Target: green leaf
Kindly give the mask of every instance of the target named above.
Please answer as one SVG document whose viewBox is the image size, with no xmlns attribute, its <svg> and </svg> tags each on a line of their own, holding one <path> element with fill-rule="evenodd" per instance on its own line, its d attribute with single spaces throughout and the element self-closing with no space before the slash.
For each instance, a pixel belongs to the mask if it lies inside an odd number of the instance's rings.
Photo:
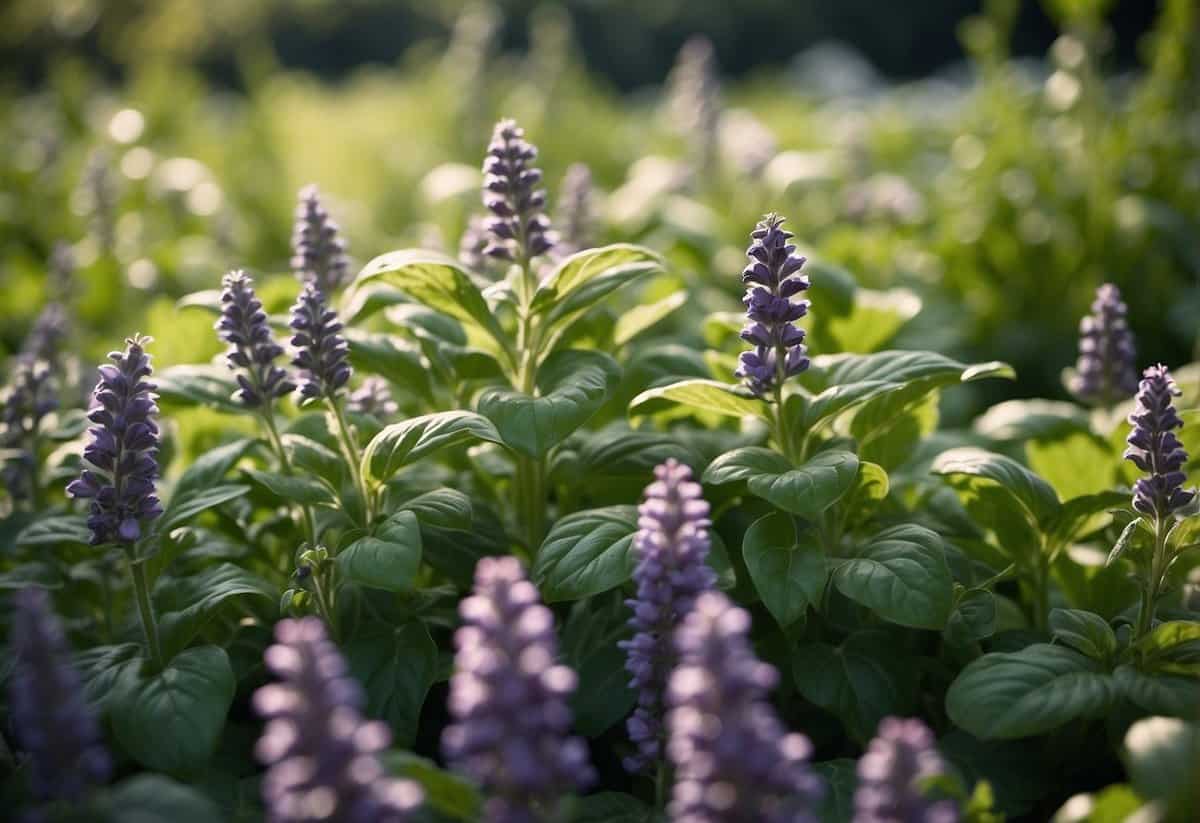
<svg viewBox="0 0 1200 823">
<path fill-rule="evenodd" d="M 412 511 L 417 515 L 420 525 L 424 560 L 432 567 L 458 585 L 466 588 L 470 587 L 478 560 L 485 555 L 504 554 L 508 549 L 508 539 L 497 516 L 481 502 L 472 500 L 460 492 L 450 489 L 437 489 L 404 502 L 399 508 Z"/>
<path fill-rule="evenodd" d="M 74 665 L 80 673 L 84 686 L 84 696 L 88 703 L 95 706 L 100 712 L 107 712 L 117 692 L 116 686 L 127 676 L 136 678 L 143 664 L 142 647 L 134 642 L 124 644 L 98 646 L 81 651 L 74 656 Z M 130 675 L 125 674 L 127 669 L 132 670 Z"/>
<path fill-rule="evenodd" d="M 840 718 L 850 736 L 860 743 L 871 739 L 875 734 L 880 720 L 889 715 L 909 716 L 916 708 L 916 669 L 912 660 L 900 656 L 895 640 L 883 632 L 860 631 L 852 634 L 838 647 L 822 643 L 807 643 L 797 648 L 792 657 L 792 672 L 797 688 L 806 699 Z"/>
<path fill-rule="evenodd" d="M 112 700 L 111 713 L 114 732 L 122 747 L 143 766 L 151 770 L 173 773 L 195 772 L 205 765 L 216 749 L 236 687 L 235 677 L 226 653 L 216 646 L 201 646 L 185 650 L 169 662 L 164 670 L 147 678 L 136 669 L 126 668 L 116 686 L 118 693 Z"/>
<path fill-rule="evenodd" d="M 963 594 L 947 623 L 945 634 L 949 641 L 960 645 L 974 643 L 992 636 L 996 628 L 996 597 L 988 590 L 973 590 Z"/>
<path fill-rule="evenodd" d="M 613 333 L 613 344 L 618 347 L 623 346 L 677 310 L 686 302 L 688 294 L 685 290 L 679 290 L 653 303 L 638 305 L 620 315 L 617 320 Z"/>
<path fill-rule="evenodd" d="M 947 382 L 968 382 L 988 378 L 1011 378 L 1015 375 L 1009 365 L 997 362 L 968 365 L 934 352 L 922 351 L 895 350 L 863 355 L 859 354 L 824 355 L 814 358 L 810 370 L 802 379 L 805 384 L 818 390 L 838 385 L 869 381 L 903 384 L 922 379 L 933 378 Z"/>
<path fill-rule="evenodd" d="M 817 812 L 822 823 L 845 823 L 853 818 L 854 810 L 854 796 L 857 784 L 857 761 L 851 758 L 841 758 L 813 764 L 813 768 L 821 778 L 825 786 L 825 792 Z"/>
<path fill-rule="evenodd" d="M 957 725 L 977 737 L 988 740 L 1024 737 L 1049 731 L 1077 718 L 1098 716 L 1111 707 L 1118 695 L 1117 681 L 1099 663 L 1076 651 L 1059 646 L 1037 643 L 1015 653 L 990 653 L 972 662 L 959 674 L 946 695 L 946 712 Z"/>
<path fill-rule="evenodd" d="M 429 690 L 436 681 L 438 673 L 438 650 L 426 626 L 418 619 L 396 627 L 371 625 L 367 630 L 357 632 L 344 646 L 351 675 L 364 689 L 367 695 L 367 716 L 384 720 L 391 727 L 395 746 L 411 747 L 416 739 L 421 710 Z"/>
<path fill-rule="evenodd" d="M 370 442 L 365 449 L 361 460 L 363 475 L 375 483 L 384 483 L 402 468 L 440 449 L 476 440 L 501 443 L 500 435 L 490 421 L 478 414 L 465 411 L 447 411 L 425 415 L 386 426 Z"/>
<path fill-rule="evenodd" d="M 632 400 L 629 407 L 630 413 L 638 415 L 650 414 L 676 404 L 725 416 L 739 418 L 750 416 L 765 420 L 769 418 L 769 410 L 765 402 L 749 393 L 744 387 L 702 379 L 690 379 L 646 390 Z"/>
<path fill-rule="evenodd" d="M 325 481 L 333 488 L 339 488 L 348 472 L 345 462 L 337 452 L 320 442 L 304 435 L 289 432 L 282 435 L 282 441 L 294 469 L 299 473 L 307 473 Z"/>
<path fill-rule="evenodd" d="M 711 462 L 703 474 L 702 483 L 718 485 L 752 478 L 758 476 L 783 474 L 792 468 L 788 460 L 774 450 L 762 447 L 742 447 L 724 453 Z"/>
<path fill-rule="evenodd" d="M 964 447 L 943 452 L 934 462 L 931 472 L 957 480 L 964 477 L 968 487 L 979 483 L 996 485 L 1005 490 L 1024 512 L 1031 524 L 1048 525 L 1061 508 L 1055 491 L 1046 482 L 1026 468 L 1010 458 L 978 448 Z"/>
<path fill-rule="evenodd" d="M 106 820 L 122 823 L 161 823 L 166 820 L 175 823 L 211 823 L 223 817 L 221 812 L 210 799 L 193 787 L 179 783 L 163 775 L 151 774 L 140 774 L 128 778 L 101 793 L 95 803 Z"/>
<path fill-rule="evenodd" d="M 1182 664 L 1187 665 L 1200 664 L 1200 622 L 1184 620 L 1162 622 L 1135 644 L 1135 648 L 1142 658 L 1143 665 L 1151 669 L 1163 664 Z"/>
<path fill-rule="evenodd" d="M 389 772 L 416 781 L 423 789 L 425 807 L 448 819 L 465 823 L 475 823 L 479 820 L 482 801 L 479 790 L 468 781 L 452 772 L 439 769 L 432 761 L 404 751 L 388 751 L 382 757 Z"/>
<path fill-rule="evenodd" d="M 243 496 L 250 491 L 250 487 L 246 485 L 225 484 L 202 489 L 188 490 L 182 497 L 177 494 L 173 496 L 157 528 L 162 532 L 166 533 L 184 524 L 202 512 Z"/>
<path fill-rule="evenodd" d="M 614 244 L 607 246 L 583 250 L 567 257 L 557 264 L 551 273 L 541 281 L 535 293 L 531 308 L 536 313 L 572 312 L 585 308 L 620 286 L 634 278 L 663 271 L 662 258 L 650 249 L 630 244 Z"/>
<path fill-rule="evenodd" d="M 579 685 L 570 699 L 575 728 L 589 738 L 597 737 L 629 714 L 636 702 L 636 695 L 629 685 L 629 673 L 625 670 L 626 654 L 617 644 L 632 635 L 632 630 L 628 625 L 629 611 L 618 591 L 606 597 L 581 600 L 574 605 L 562 629 L 562 653 L 564 662 L 578 674 Z"/>
<path fill-rule="evenodd" d="M 1110 566 L 1124 553 L 1131 543 L 1139 527 L 1140 518 L 1136 518 L 1127 524 L 1122 531 L 1106 559 L 1105 565 Z"/>
<path fill-rule="evenodd" d="M 1045 527 L 1052 544 L 1067 545 L 1087 537 L 1104 528 L 1112 521 L 1111 510 L 1128 503 L 1130 495 L 1111 491 L 1105 491 L 1073 498 L 1065 502 L 1057 513 Z"/>
<path fill-rule="evenodd" d="M 555 523 L 538 552 L 531 574 L 546 603 L 580 599 L 615 588 L 630 579 L 636 561 L 632 551 L 632 539 L 637 530 L 637 511 L 635 506 L 622 505 L 593 509 L 569 515 Z"/>
<path fill-rule="evenodd" d="M 529 457 L 540 458 L 580 427 L 600 409 L 618 378 L 619 368 L 611 358 L 597 351 L 565 350 L 554 353 L 539 369 L 538 384 L 541 394 L 535 397 L 509 389 L 495 387 L 487 389 L 481 394 L 477 404 L 478 411 L 495 425 L 504 443 L 516 451 Z"/>
<path fill-rule="evenodd" d="M 221 290 L 217 289 L 209 289 L 190 293 L 179 299 L 176 303 L 176 308 L 196 308 L 204 310 L 218 316 L 222 311 Z"/>
<path fill-rule="evenodd" d="M 285 503 L 303 505 L 321 505 L 332 506 L 334 502 L 334 495 L 327 485 L 312 477 L 296 475 L 287 475 L 253 469 L 244 469 L 245 473 L 256 483 L 270 492 Z"/>
<path fill-rule="evenodd" d="M 229 369 L 221 366 L 207 365 L 178 365 L 155 372 L 154 379 L 159 397 L 164 403 L 182 406 L 201 406 L 213 408 L 228 413 L 243 414 L 250 413 L 247 408 L 232 398 L 238 387 Z"/>
<path fill-rule="evenodd" d="M 1175 716 L 1195 721 L 1200 719 L 1200 678 L 1193 675 L 1181 675 L 1142 672 L 1130 665 L 1120 665 L 1113 673 L 1122 695 L 1142 709 L 1153 714 Z"/>
<path fill-rule="evenodd" d="M 1150 717 L 1138 721 L 1129 728 L 1124 739 L 1122 757 L 1134 788 L 1144 799 L 1166 803 L 1168 808 L 1183 813 L 1178 819 L 1185 820 L 1187 812 L 1200 807 L 1200 788 L 1194 779 L 1196 763 L 1200 763 L 1200 728 L 1176 718 Z"/>
<path fill-rule="evenodd" d="M 835 342 L 835 348 L 825 349 L 846 352 L 871 352 L 888 343 L 904 325 L 919 313 L 922 304 L 920 298 L 912 291 L 902 288 L 879 291 L 859 288 L 855 293 L 854 304 L 849 316 L 831 318 L 827 326 L 828 333 Z"/>
<path fill-rule="evenodd" d="M 839 502 L 839 507 L 848 514 L 848 522 L 852 525 L 865 522 L 871 518 L 890 491 L 890 479 L 885 469 L 878 464 L 866 461 L 860 461 L 860 468 L 854 486 Z"/>
<path fill-rule="evenodd" d="M 17 548 L 26 548 L 43 546 L 48 547 L 64 545 L 88 545 L 91 538 L 91 532 L 86 523 L 86 515 L 60 515 L 40 518 L 20 531 L 16 539 Z"/>
<path fill-rule="evenodd" d="M 349 346 L 349 362 L 356 372 L 375 374 L 427 400 L 432 400 L 428 367 L 423 360 L 419 349 L 410 342 L 389 335 L 368 333 L 352 328 L 344 330 Z"/>
<path fill-rule="evenodd" d="M 874 380 L 868 380 L 845 384 L 837 384 L 825 389 L 815 396 L 805 405 L 800 428 L 806 431 L 811 429 L 826 420 L 834 417 L 849 409 L 862 404 L 885 393 L 902 388 L 904 383 Z"/>
<path fill-rule="evenodd" d="M 169 517 L 171 509 L 183 503 L 196 494 L 204 492 L 220 484 L 233 467 L 257 441 L 251 438 L 244 438 L 223 444 L 198 455 L 180 476 L 174 487 L 170 504 L 164 517 Z"/>
<path fill-rule="evenodd" d="M 1117 651 L 1117 638 L 1108 622 L 1095 613 L 1083 610 L 1055 608 L 1050 611 L 1049 624 L 1053 638 L 1100 662 L 1108 662 Z"/>
<path fill-rule="evenodd" d="M 422 555 L 421 534 L 416 515 L 409 511 L 398 511 L 377 527 L 373 535 L 360 538 L 341 550 L 336 558 L 339 569 L 346 579 L 363 586 L 397 592 L 410 589 L 420 564 Z"/>
<path fill-rule="evenodd" d="M 703 459 L 692 447 L 677 440 L 668 433 L 653 431 L 610 430 L 606 429 L 588 437 L 579 454 L 583 477 L 625 475 L 647 475 L 658 465 L 671 458 L 696 468 L 703 463 Z"/>
<path fill-rule="evenodd" d="M 802 466 L 777 474 L 758 474 L 748 478 L 748 488 L 750 492 L 793 514 L 811 518 L 819 514 L 838 500 L 854 486 L 859 467 L 858 457 L 852 451 L 830 450 L 819 453 Z"/>
<path fill-rule="evenodd" d="M 1003 402 L 991 407 L 974 421 L 972 428 L 974 432 L 990 439 L 1000 441 L 1022 441 L 1032 439 L 1052 441 L 1076 432 L 1086 432 L 1091 431 L 1087 411 L 1073 403 L 1036 399 L 1026 400 L 1022 399 Z"/>
<path fill-rule="evenodd" d="M 1026 447 L 1030 468 L 1049 483 L 1062 500 L 1104 492 L 1111 488 L 1119 458 L 1111 449 L 1104 439 L 1089 432 L 1073 432 L 1052 441 L 1036 440 L 1028 443 Z"/>
<path fill-rule="evenodd" d="M 809 606 L 819 607 L 828 575 L 826 558 L 814 532 L 809 529 L 799 536 L 792 516 L 776 512 L 767 515 L 754 522 L 745 534 L 742 550 L 746 565 L 757 592 L 772 615 L 785 628 L 801 620 Z"/>
<path fill-rule="evenodd" d="M 832 580 L 842 594 L 872 610 L 888 621 L 914 628 L 940 630 L 945 627 L 953 606 L 953 581 L 949 571 L 941 538 L 935 533 L 917 525 L 901 525 L 880 532 L 852 558 L 839 565 L 834 572 Z"/>
<path fill-rule="evenodd" d="M 161 639 L 164 655 L 169 659 L 185 648 L 224 602 L 232 598 L 244 596 L 259 596 L 273 601 L 278 592 L 270 583 L 231 563 L 222 563 L 186 577 L 161 578 L 155 586 L 153 597 L 157 613 Z"/>
<path fill-rule="evenodd" d="M 473 277 L 456 261 L 438 253 L 412 249 L 389 252 L 371 260 L 357 276 L 346 299 L 353 302 L 361 290 L 370 285 L 382 283 L 397 288 L 415 300 L 462 323 L 469 331 L 473 329 L 481 333 L 476 341 L 494 355 L 505 349 L 505 335 Z"/>
</svg>

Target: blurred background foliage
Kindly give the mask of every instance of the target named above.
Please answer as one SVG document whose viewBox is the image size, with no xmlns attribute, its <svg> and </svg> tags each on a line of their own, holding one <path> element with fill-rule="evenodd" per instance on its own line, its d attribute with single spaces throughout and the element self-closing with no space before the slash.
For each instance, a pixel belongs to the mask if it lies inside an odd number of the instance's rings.
<svg viewBox="0 0 1200 823">
<path fill-rule="evenodd" d="M 1111 279 L 1125 291 L 1144 363 L 1193 359 L 1200 306 L 1200 17 L 1195 0 L 877 3 L 579 0 L 562 4 L 353 0 L 116 2 L 112 0 L 10 0 L 0 13 L 0 282 L 6 310 L 0 316 L 0 351 L 15 351 L 46 300 L 66 300 L 76 317 L 75 347 L 96 358 L 136 329 L 155 336 L 158 365 L 206 360 L 219 350 L 208 315 L 175 308 L 180 294 L 216 286 L 223 270 L 242 266 L 266 278 L 269 308 L 284 309 L 296 291 L 286 276 L 292 205 L 302 184 L 319 183 L 359 263 L 390 249 L 417 244 L 455 251 L 468 217 L 478 209 L 479 161 L 495 118 L 515 116 L 540 147 L 552 193 L 571 162 L 588 163 L 599 191 L 597 239 L 640 240 L 666 253 L 693 296 L 691 312 L 737 311 L 746 234 L 762 211 L 780 210 L 810 258 L 849 271 L 864 287 L 909 289 L 924 307 L 893 344 L 935 348 L 970 360 L 1005 359 L 1017 366 L 1020 382 L 988 387 L 1013 396 L 1061 396 L 1060 371 L 1074 360 L 1076 326 L 1098 284 Z M 720 85 L 690 90 L 688 68 L 673 68 L 680 45 L 697 32 L 712 40 Z M 696 336 L 698 324 L 678 321 L 679 334 Z"/>
</svg>

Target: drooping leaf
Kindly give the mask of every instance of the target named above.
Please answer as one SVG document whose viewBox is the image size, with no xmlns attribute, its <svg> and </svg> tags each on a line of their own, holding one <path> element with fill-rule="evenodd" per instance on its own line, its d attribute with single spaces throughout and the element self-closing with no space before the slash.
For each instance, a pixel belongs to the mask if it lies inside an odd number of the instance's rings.
<svg viewBox="0 0 1200 823">
<path fill-rule="evenodd" d="M 186 523 L 202 512 L 243 496 L 250 491 L 250 486 L 241 484 L 223 484 L 201 489 L 188 490 L 181 498 L 178 494 L 173 497 L 157 527 L 160 531 L 167 532 Z"/>
<path fill-rule="evenodd" d="M 334 504 L 334 494 L 326 484 L 310 476 L 288 475 L 254 469 L 244 469 L 245 473 L 257 484 L 269 491 L 282 501 L 289 504 L 330 506 Z"/>
<path fill-rule="evenodd" d="M 169 659 L 186 647 L 223 603 L 235 597 L 252 596 L 274 600 L 278 593 L 275 587 L 266 581 L 231 563 L 221 563 L 185 577 L 160 578 L 155 587 L 153 598 L 158 618 L 161 642 L 165 656 Z"/>
<path fill-rule="evenodd" d="M 703 379 L 690 379 L 646 390 L 631 400 L 629 412 L 636 415 L 651 414 L 675 404 L 698 409 L 720 415 L 739 418 L 750 416 L 764 419 L 768 419 L 768 407 L 762 400 L 750 394 L 744 387 Z"/>
<path fill-rule="evenodd" d="M 376 435 L 364 449 L 361 464 L 363 475 L 376 483 L 384 483 L 401 469 L 440 449 L 476 440 L 491 442 L 501 442 L 500 434 L 489 420 L 478 414 L 465 411 L 445 411 L 421 416 L 387 426 Z"/>
<path fill-rule="evenodd" d="M 338 553 L 336 560 L 340 570 L 347 580 L 368 587 L 398 592 L 408 590 L 411 586 L 421 561 L 422 553 L 421 534 L 416 515 L 410 511 L 399 511 L 377 526 L 373 534 L 357 539 Z"/>
<path fill-rule="evenodd" d="M 1053 517 L 1058 514 L 1061 505 L 1053 488 L 1038 476 L 1015 461 L 1002 455 L 980 449 L 967 447 L 949 450 L 939 455 L 932 467 L 932 472 L 954 479 L 969 478 L 965 482 L 968 487 L 977 483 L 993 484 L 1004 489 L 1021 508 L 1032 524 L 1049 524 Z"/>
<path fill-rule="evenodd" d="M 859 467 L 858 457 L 852 451 L 830 450 L 819 453 L 801 466 L 776 475 L 758 474 L 747 479 L 750 492 L 793 514 L 812 518 L 836 502 L 854 485 Z"/>
<path fill-rule="evenodd" d="M 799 536 L 792 516 L 776 512 L 756 520 L 747 531 L 743 540 L 742 553 L 753 583 L 764 604 L 782 627 L 787 627 L 803 618 L 808 607 L 820 605 L 828 574 L 827 560 L 814 532 L 809 529 Z"/>
<path fill-rule="evenodd" d="M 1108 622 L 1098 615 L 1085 610 L 1056 608 L 1050 611 L 1049 624 L 1054 639 L 1094 659 L 1104 662 L 1110 660 L 1117 649 L 1117 638 Z"/>
<path fill-rule="evenodd" d="M 636 561 L 631 550 L 633 537 L 637 529 L 637 512 L 634 506 L 623 505 L 588 510 L 569 515 L 555 523 L 538 552 L 531 574 L 546 602 L 574 600 L 603 592 L 621 585 L 630 578 Z"/>
<path fill-rule="evenodd" d="M 1113 675 L 1122 695 L 1143 710 L 1152 714 L 1180 717 L 1193 721 L 1200 721 L 1200 678 L 1192 674 L 1183 675 L 1141 671 L 1130 665 L 1121 665 L 1116 668 Z"/>
<path fill-rule="evenodd" d="M 941 539 L 935 532 L 912 524 L 893 527 L 877 534 L 853 557 L 838 565 L 833 574 L 834 583 L 842 594 L 872 610 L 888 621 L 915 628 L 939 630 L 945 627 L 953 606 L 953 584 Z"/>
</svg>

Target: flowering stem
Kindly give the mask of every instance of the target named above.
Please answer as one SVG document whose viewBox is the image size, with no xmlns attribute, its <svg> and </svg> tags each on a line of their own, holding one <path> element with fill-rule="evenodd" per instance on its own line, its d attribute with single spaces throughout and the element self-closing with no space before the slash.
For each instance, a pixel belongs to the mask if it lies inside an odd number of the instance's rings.
<svg viewBox="0 0 1200 823">
<path fill-rule="evenodd" d="M 1155 544 L 1151 562 L 1149 578 L 1143 582 L 1142 595 L 1134 639 L 1136 641 L 1147 635 L 1152 627 L 1155 608 L 1160 593 L 1166 557 L 1165 525 L 1160 518 L 1155 519 Z"/>
<path fill-rule="evenodd" d="M 782 380 L 777 380 L 774 389 L 774 397 L 776 433 L 782 453 L 792 465 L 796 465 L 798 461 L 795 452 L 785 409 L 782 384 Z"/>
<path fill-rule="evenodd" d="M 335 642 L 339 640 L 340 634 L 333 603 L 333 597 L 332 586 L 327 594 L 321 582 L 321 575 L 315 573 L 312 577 L 318 609 L 329 627 L 330 633 Z"/>
<path fill-rule="evenodd" d="M 526 545 L 531 559 L 537 555 L 545 530 L 545 459 L 518 455 L 516 479 L 514 486 L 514 508 L 524 521 Z M 537 286 L 529 259 L 524 257 L 520 262 L 522 276 L 521 280 L 520 309 L 521 318 L 517 342 L 520 360 L 520 366 L 516 376 L 517 388 L 523 393 L 532 397 L 536 392 L 538 337 L 530 309 Z"/>
<path fill-rule="evenodd" d="M 138 557 L 137 547 L 129 546 L 126 550 L 126 558 L 132 581 L 148 653 L 156 671 L 162 671 L 164 662 L 157 625 L 153 610 L 148 583 L 145 571 L 145 558 Z"/>
<path fill-rule="evenodd" d="M 372 494 L 365 484 L 361 471 L 359 450 L 342 408 L 335 398 L 327 398 L 326 403 L 336 423 L 336 433 L 342 454 L 348 465 L 354 485 L 362 497 L 365 518 L 364 527 L 369 527 L 374 518 Z"/>
<path fill-rule="evenodd" d="M 265 407 L 260 415 L 268 435 L 272 448 L 275 452 L 283 474 L 289 476 L 293 475 L 293 469 L 285 447 L 276 425 L 269 407 Z M 311 544 L 315 544 L 316 538 L 315 518 L 310 508 L 306 505 L 301 505 L 301 521 L 305 540 Z"/>
</svg>

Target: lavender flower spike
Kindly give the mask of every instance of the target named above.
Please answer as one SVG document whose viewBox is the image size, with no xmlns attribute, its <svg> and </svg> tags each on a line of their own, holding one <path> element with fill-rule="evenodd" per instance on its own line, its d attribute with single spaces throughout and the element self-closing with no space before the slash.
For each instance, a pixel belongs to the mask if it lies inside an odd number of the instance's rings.
<svg viewBox="0 0 1200 823">
<path fill-rule="evenodd" d="M 112 352 L 109 356 L 113 363 L 99 366 L 100 379 L 93 391 L 93 399 L 88 418 L 94 425 L 89 428 L 90 443 L 84 448 L 83 457 L 88 466 L 67 488 L 68 496 L 92 500 L 87 524 L 92 533 L 91 544 L 96 545 L 113 542 L 131 546 L 140 539 L 147 524 L 162 514 L 162 508 L 154 490 L 159 470 L 157 460 L 159 433 L 154 417 L 158 414 L 153 384 L 146 380 L 153 372 L 145 348 L 153 339 L 136 335 L 128 340 L 125 352 Z"/>
<path fill-rule="evenodd" d="M 285 351 L 275 340 L 260 301 L 254 292 L 252 279 L 242 271 L 230 271 L 222 280 L 222 313 L 215 325 L 219 338 L 231 346 L 226 354 L 226 362 L 235 373 L 239 388 L 234 397 L 248 408 L 256 408 L 291 393 L 296 387 L 285 371 L 273 363 Z"/>
<path fill-rule="evenodd" d="M 804 735 L 786 732 L 767 700 L 767 692 L 778 683 L 778 672 L 753 656 L 748 639 L 750 614 L 732 604 L 724 594 L 712 591 L 701 594 L 675 637 L 680 662 L 671 675 L 667 695 L 669 737 L 667 751 L 677 773 L 668 812 L 673 823 L 808 823 L 816 820 L 815 808 L 824 791 L 820 781 L 808 764 L 812 746 Z"/>
<path fill-rule="evenodd" d="M 592 202 L 593 194 L 591 170 L 585 163 L 574 163 L 567 169 L 559 189 L 559 202 L 558 223 L 561 228 L 559 246 L 555 252 L 563 257 L 592 246 Z"/>
<path fill-rule="evenodd" d="M 353 413 L 372 415 L 383 420 L 398 414 L 399 406 L 392 397 L 387 381 L 380 377 L 370 376 L 363 380 L 360 386 L 348 395 L 347 410 Z"/>
<path fill-rule="evenodd" d="M 11 717 L 19 747 L 30 755 L 31 788 L 37 799 L 45 801 L 57 799 L 76 802 L 82 800 L 89 787 L 105 783 L 110 777 L 112 766 L 108 753 L 102 745 L 100 728 L 96 718 L 84 698 L 80 674 L 69 664 L 69 651 L 61 624 L 53 612 L 47 593 L 42 589 L 28 588 L 15 595 L 11 635 L 12 652 L 15 664 L 9 686 Z"/>
<path fill-rule="evenodd" d="M 27 354 L 20 354 L 15 360 L 11 382 L 0 391 L 0 448 L 17 452 L 19 456 L 0 461 L 0 478 L 14 499 L 25 499 L 37 490 L 31 487 L 35 481 L 36 444 L 42 418 L 58 407 L 57 388 L 50 365 Z"/>
<path fill-rule="evenodd" d="M 663 699 L 668 677 L 675 663 L 673 632 L 690 610 L 697 595 L 715 585 L 715 574 L 705 563 L 709 548 L 709 507 L 688 466 L 671 459 L 654 469 L 656 480 L 647 487 L 644 500 L 639 509 L 639 529 L 633 542 L 638 560 L 634 575 L 637 586 L 637 597 L 626 602 L 635 611 L 629 622 L 636 632 L 634 638 L 619 645 L 627 651 L 626 667 L 632 676 L 631 685 L 638 693 L 638 704 L 626 727 L 637 748 L 636 754 L 625 759 L 626 770 L 636 773 L 648 770 L 660 759 L 663 739 Z"/>
<path fill-rule="evenodd" d="M 953 800 L 936 800 L 925 797 L 922 791 L 921 781 L 945 772 L 945 767 L 936 748 L 933 734 L 921 720 L 890 717 L 881 721 L 877 734 L 858 763 L 858 784 L 855 795 L 854 823 L 956 823 L 960 817 Z"/>
<path fill-rule="evenodd" d="M 305 399 L 324 397 L 332 398 L 349 381 L 352 372 L 348 362 L 348 345 L 341 334 L 342 326 L 335 312 L 327 307 L 325 295 L 313 282 L 307 282 L 292 309 L 291 327 L 295 333 L 290 342 L 296 351 L 292 363 L 301 370 L 300 394 Z"/>
<path fill-rule="evenodd" d="M 537 149 L 524 139 L 524 131 L 512 119 L 504 119 L 496 124 L 483 166 L 483 204 L 493 215 L 484 223 L 490 239 L 483 253 L 499 260 L 523 262 L 549 251 L 556 241 L 545 212 L 546 192 L 538 187 L 542 180 L 542 171 L 530 165 L 537 156 Z"/>
<path fill-rule="evenodd" d="M 793 235 L 781 227 L 785 219 L 773 213 L 765 216 L 752 233 L 752 242 L 747 252 L 749 262 L 742 274 L 742 280 L 748 287 L 744 300 L 749 321 L 741 333 L 742 339 L 753 344 L 755 348 L 741 354 L 736 376 L 743 378 L 754 393 L 761 396 L 780 387 L 786 379 L 806 370 L 809 365 L 804 331 L 793 324 L 808 313 L 809 301 L 790 299 L 810 287 L 808 276 L 799 273 L 806 259 L 795 254 L 795 247 L 787 242 Z"/>
<path fill-rule="evenodd" d="M 291 265 L 295 276 L 303 282 L 313 281 L 324 294 L 331 294 L 344 283 L 348 272 L 348 261 L 345 242 L 340 233 L 339 226 L 330 217 L 320 200 L 319 191 L 315 185 L 308 185 L 300 191 L 292 240 L 293 255 Z"/>
<path fill-rule="evenodd" d="M 315 823 L 322 820 L 343 823 L 404 823 L 423 802 L 423 792 L 415 782 L 386 777 L 377 754 L 389 746 L 392 738 L 386 723 L 364 720 L 361 713 L 365 701 L 360 686 L 347 674 L 347 665 L 317 617 L 280 620 L 275 629 L 276 644 L 265 650 L 265 664 L 280 682 L 261 687 L 253 696 L 255 711 L 268 721 L 256 746 L 256 756 L 269 767 L 261 786 L 269 823 Z"/>
<path fill-rule="evenodd" d="M 1082 319 L 1080 325 L 1079 355 L 1075 373 L 1069 384 L 1070 392 L 1083 402 L 1097 404 L 1111 404 L 1133 395 L 1138 389 L 1134 339 L 1126 321 L 1127 308 L 1117 287 L 1111 284 L 1104 284 L 1097 290 L 1090 314 Z"/>
<path fill-rule="evenodd" d="M 1181 393 L 1164 365 L 1159 364 L 1145 369 L 1136 398 L 1136 407 L 1127 419 L 1133 427 L 1123 456 L 1149 475 L 1137 480 L 1134 486 L 1133 507 L 1139 512 L 1162 522 L 1192 501 L 1197 492 L 1181 488 L 1187 476 L 1182 469 L 1189 457 L 1173 430 L 1183 426 L 1172 400 Z"/>
<path fill-rule="evenodd" d="M 552 612 L 539 602 L 536 588 L 527 580 L 518 560 L 512 557 L 484 557 L 477 564 L 474 594 L 461 602 L 459 610 L 465 624 L 455 635 L 457 652 L 447 705 L 454 722 L 443 732 L 442 749 L 451 765 L 480 783 L 490 794 L 483 817 L 489 823 L 532 823 L 553 816 L 562 795 L 595 779 L 583 740 L 567 736 L 572 720 L 567 700 L 577 685 L 574 671 L 555 662 L 558 652 Z"/>
</svg>

